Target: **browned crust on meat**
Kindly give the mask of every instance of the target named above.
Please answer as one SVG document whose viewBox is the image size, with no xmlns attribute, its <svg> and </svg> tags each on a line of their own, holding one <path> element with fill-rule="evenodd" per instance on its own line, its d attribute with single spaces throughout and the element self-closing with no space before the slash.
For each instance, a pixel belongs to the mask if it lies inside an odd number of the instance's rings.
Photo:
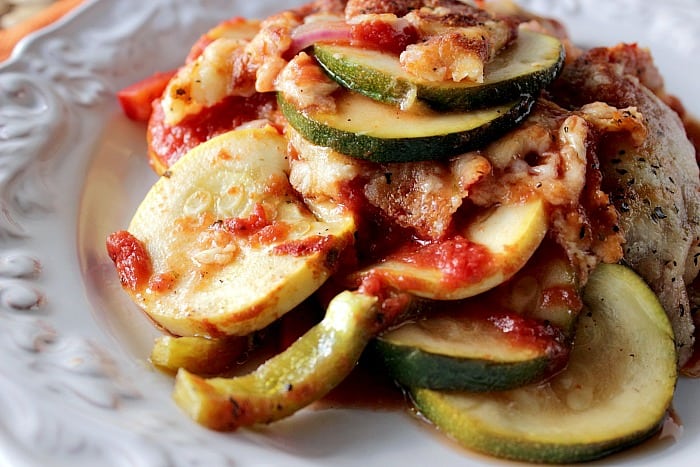
<svg viewBox="0 0 700 467">
<path fill-rule="evenodd" d="M 457 1 L 441 0 L 426 0 L 424 6 L 434 9 L 441 7 L 447 9 L 449 12 L 443 15 L 432 15 L 433 19 L 441 21 L 447 27 L 471 27 L 483 24 L 487 21 L 495 19 L 490 13 L 483 9 Z"/>
<path fill-rule="evenodd" d="M 685 129 L 678 115 L 657 94 L 663 95 L 663 84 L 648 51 L 633 45 L 620 45 L 615 47 L 594 49 L 584 54 L 574 63 L 567 66 L 552 91 L 557 100 L 571 106 L 579 106 L 596 101 L 602 101 L 618 108 L 634 106 L 644 115 L 649 137 L 637 148 L 624 139 L 610 137 L 603 141 L 598 150 L 603 176 L 603 189 L 608 193 L 620 214 L 620 226 L 625 236 L 624 260 L 644 278 L 659 297 L 672 323 L 676 339 L 681 366 L 691 356 L 694 340 L 694 329 L 686 286 L 693 282 L 698 273 L 697 255 L 700 251 L 700 183 L 694 148 L 686 136 Z"/>
<path fill-rule="evenodd" d="M 423 6 L 423 0 L 349 0 L 345 11 L 346 17 L 350 18 L 364 14 L 375 14 L 392 13 L 399 17 L 404 16 L 413 10 Z"/>
<path fill-rule="evenodd" d="M 349 0 L 345 12 L 348 18 L 363 14 L 393 14 L 398 17 L 402 17 L 415 10 L 419 10 L 423 7 L 428 7 L 427 11 L 419 13 L 423 19 L 439 21 L 446 27 L 471 27 L 479 25 L 494 18 L 490 13 L 483 9 L 454 0 Z M 436 8 L 440 8 L 448 12 L 445 14 L 436 14 L 431 12 Z"/>
<path fill-rule="evenodd" d="M 315 14 L 333 14 L 342 15 L 347 5 L 347 0 L 315 0 L 315 1 L 305 4 L 295 10 L 299 16 L 303 17 Z"/>
</svg>

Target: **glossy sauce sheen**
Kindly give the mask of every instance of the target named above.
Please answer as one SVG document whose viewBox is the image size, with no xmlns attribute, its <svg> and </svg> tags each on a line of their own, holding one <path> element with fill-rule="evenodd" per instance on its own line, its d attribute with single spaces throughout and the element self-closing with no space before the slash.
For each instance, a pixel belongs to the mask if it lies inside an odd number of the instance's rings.
<svg viewBox="0 0 700 467">
<path fill-rule="evenodd" d="M 547 350 L 554 355 L 563 355 L 565 359 L 568 355 L 568 350 L 564 344 L 565 338 L 558 329 L 550 325 L 526 317 L 513 312 L 505 311 L 495 311 L 496 303 L 481 302 L 478 310 L 471 310 L 467 312 L 473 317 L 483 320 L 505 335 L 515 347 Z M 459 313 L 452 314 L 457 318 Z"/>
<path fill-rule="evenodd" d="M 411 410 L 411 405 L 405 394 L 400 388 L 386 373 L 381 364 L 373 361 L 369 352 L 349 377 L 313 407 L 318 408 L 357 408 L 375 410 Z M 551 365 L 548 371 L 554 373 L 560 370 L 568 361 L 568 348 L 565 343 L 566 337 L 555 327 L 508 311 L 496 312 L 486 304 L 478 310 L 469 308 L 469 315 L 483 321 L 484 326 L 491 327 L 502 333 L 514 347 L 522 349 L 530 348 L 546 352 L 552 359 Z M 456 309 L 444 314 L 459 319 L 460 310 Z"/>
<path fill-rule="evenodd" d="M 291 228 L 288 223 L 269 220 L 262 205 L 258 203 L 254 206 L 253 211 L 248 217 L 242 218 L 231 218 L 223 219 L 219 225 L 226 231 L 236 237 L 246 239 L 250 245 L 258 247 L 259 246 L 268 245 L 286 238 Z"/>
<path fill-rule="evenodd" d="M 410 405 L 404 392 L 384 373 L 382 368 L 368 361 L 362 361 L 346 379 L 318 402 L 314 404 L 313 408 L 322 409 L 345 408 L 355 408 L 373 410 L 410 410 Z"/>
</svg>

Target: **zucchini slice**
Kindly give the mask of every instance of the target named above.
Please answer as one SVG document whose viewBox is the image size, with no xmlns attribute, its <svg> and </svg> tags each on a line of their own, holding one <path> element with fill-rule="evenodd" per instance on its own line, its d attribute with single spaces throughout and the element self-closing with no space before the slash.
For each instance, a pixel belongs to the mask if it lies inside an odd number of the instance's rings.
<svg viewBox="0 0 700 467">
<path fill-rule="evenodd" d="M 403 386 L 447 390 L 490 391 L 510 389 L 543 379 L 561 370 L 567 362 L 571 345 L 571 330 L 581 308 L 576 276 L 563 250 L 546 241 L 528 264 L 509 281 L 487 293 L 467 300 L 447 302 L 427 302 L 422 319 L 408 322 L 376 338 L 373 346 L 392 378 Z"/>
<path fill-rule="evenodd" d="M 528 115 L 534 104 L 534 97 L 525 96 L 514 102 L 495 107 L 467 112 L 444 113 L 431 110 L 424 106 L 415 106 L 410 110 L 404 111 L 394 106 L 378 102 L 356 93 L 341 90 L 336 97 L 336 111 L 327 114 L 313 109 L 302 110 L 297 108 L 280 93 L 278 99 L 282 112 L 292 127 L 313 144 L 329 147 L 343 154 L 382 163 L 445 159 L 481 147 L 516 126 Z"/>
<path fill-rule="evenodd" d="M 404 325 L 376 340 L 374 346 L 391 376 L 402 386 L 420 387 L 442 390 L 495 391 L 515 388 L 541 379 L 559 369 L 567 362 L 568 347 L 564 333 L 550 324 L 527 318 L 511 312 L 497 312 L 481 309 L 464 304 L 465 309 L 452 313 L 441 313 L 421 321 Z"/>
<path fill-rule="evenodd" d="M 416 407 L 441 430 L 466 447 L 500 457 L 532 462 L 565 463 L 585 461 L 599 458 L 638 443 L 655 433 L 661 426 L 671 403 L 677 378 L 676 357 L 673 332 L 667 317 L 656 296 L 632 270 L 620 265 L 600 265 L 593 273 L 584 291 L 584 302 L 589 309 L 579 317 L 574 345 L 567 369 L 544 384 L 531 385 L 505 392 L 481 393 L 443 392 L 426 389 L 413 389 L 412 394 Z"/>
<path fill-rule="evenodd" d="M 377 51 L 348 46 L 319 43 L 314 45 L 314 54 L 317 60 L 333 79 L 345 87 L 373 99 L 407 108 L 413 104 L 416 98 L 426 101 L 434 108 L 467 110 L 494 106 L 512 101 L 524 94 L 536 94 L 554 80 L 561 71 L 564 61 L 564 47 L 557 38 L 536 32 L 522 30 L 514 44 L 500 54 L 486 66 L 484 82 L 432 82 L 423 80 L 403 70 L 397 56 Z"/>
</svg>

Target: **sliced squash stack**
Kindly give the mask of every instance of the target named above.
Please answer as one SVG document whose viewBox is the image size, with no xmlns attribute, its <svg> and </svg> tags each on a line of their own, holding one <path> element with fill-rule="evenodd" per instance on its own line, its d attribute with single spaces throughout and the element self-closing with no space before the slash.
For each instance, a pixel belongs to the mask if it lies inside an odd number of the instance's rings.
<svg viewBox="0 0 700 467">
<path fill-rule="evenodd" d="M 584 294 L 586 309 L 576 328 L 576 339 L 567 369 L 545 383 L 529 385 L 508 391 L 488 393 L 435 391 L 431 389 L 412 387 L 412 396 L 418 409 L 442 431 L 467 447 L 496 456 L 531 462 L 565 463 L 580 462 L 599 458 L 643 441 L 658 430 L 665 418 L 674 393 L 677 376 L 674 336 L 667 317 L 657 298 L 640 277 L 622 265 L 600 265 L 591 277 Z"/>
<path fill-rule="evenodd" d="M 427 310 L 417 319 L 406 322 L 376 338 L 374 349 L 392 377 L 403 386 L 455 391 L 460 390 L 479 392 L 506 390 L 542 380 L 560 371 L 568 361 L 572 335 L 581 307 L 578 292 L 580 288 L 574 272 L 561 248 L 546 240 L 525 267 L 520 268 L 515 276 L 490 291 L 468 299 L 447 301 L 430 301 L 425 304 Z M 553 296 L 570 298 L 553 300 Z"/>
<path fill-rule="evenodd" d="M 320 113 L 312 109 L 299 109 L 280 93 L 279 99 L 281 110 L 291 125 L 312 143 L 333 148 L 343 154 L 378 162 L 399 162 L 444 159 L 478 148 L 516 126 L 528 115 L 539 92 L 555 79 L 563 66 L 564 49 L 560 41 L 548 35 L 522 30 L 518 39 L 486 66 L 484 82 L 430 82 L 411 75 L 401 67 L 398 57 L 389 53 L 349 46 L 319 43 L 313 46 L 314 56 L 332 78 L 344 87 L 337 95 L 337 110 L 332 113 Z"/>
<path fill-rule="evenodd" d="M 645 439 L 658 429 L 670 405 L 677 377 L 673 332 L 657 298 L 634 272 L 620 265 L 598 265 L 584 289 L 564 252 L 546 236 L 550 221 L 547 203 L 536 195 L 473 212 L 448 238 L 411 244 L 411 249 L 391 252 L 376 262 L 348 272 L 328 289 L 337 292 L 339 283 L 349 287 L 330 300 L 324 317 L 291 345 L 245 376 L 222 376 L 249 347 L 249 338 L 313 295 L 337 271 L 345 253 L 354 247 L 358 216 L 343 205 L 326 206 L 300 196 L 289 184 L 288 139 L 276 129 L 271 126 L 233 130 L 195 147 L 165 171 L 138 208 L 126 233 L 119 233 L 109 252 L 127 279 L 136 265 L 142 278 L 125 289 L 158 325 L 173 335 L 157 340 L 151 358 L 158 367 L 177 372 L 174 399 L 198 423 L 217 430 L 229 430 L 285 418 L 322 397 L 350 373 L 367 346 L 394 380 L 408 392 L 417 410 L 437 428 L 470 449 L 521 461 L 564 463 L 595 459 Z M 564 49 L 559 39 L 523 29 L 516 40 L 487 64 L 483 82 L 428 82 L 404 71 L 396 55 L 347 45 L 316 43 L 308 49 L 326 73 L 340 84 L 334 112 L 299 107 L 281 91 L 277 96 L 280 111 L 303 139 L 345 155 L 377 163 L 443 160 L 482 147 L 525 120 L 541 91 L 558 76 L 564 61 Z M 378 293 L 366 284 L 382 284 Z"/>
<path fill-rule="evenodd" d="M 404 107 L 413 97 L 424 101 L 434 108 L 445 110 L 469 110 L 492 107 L 520 99 L 524 95 L 535 95 L 557 77 L 563 62 L 563 49 L 559 40 L 548 35 L 522 30 L 514 44 L 496 56 L 485 68 L 483 82 L 466 81 L 458 82 L 439 82 L 423 80 L 402 69 L 397 57 L 388 53 L 348 46 L 318 43 L 313 46 L 314 56 L 333 78 L 347 88 L 378 101 Z"/>
<path fill-rule="evenodd" d="M 316 145 L 328 147 L 346 155 L 382 163 L 443 159 L 476 149 L 520 123 L 529 113 L 534 103 L 533 98 L 526 94 L 523 98 L 499 106 L 469 111 L 439 112 L 424 105 L 415 105 L 408 112 L 392 105 L 373 100 L 360 94 L 347 91 L 340 93 L 336 100 L 337 110 L 331 113 L 326 113 L 315 110 L 299 110 L 281 94 L 278 100 L 282 111 L 289 123 L 307 139 Z"/>
<path fill-rule="evenodd" d="M 490 278 L 446 287 L 440 271 L 389 258 L 358 273 L 378 277 L 395 287 L 425 299 L 420 317 L 376 338 L 372 347 L 394 379 L 408 390 L 417 409 L 440 430 L 467 447 L 496 456 L 525 461 L 558 463 L 592 460 L 640 442 L 658 429 L 671 402 L 677 377 L 673 335 L 658 299 L 635 273 L 622 266 L 600 265 L 584 290 L 585 305 L 574 301 L 553 306 L 545 290 L 548 284 L 567 289 L 576 298 L 581 291 L 566 258 L 559 258 L 544 246 L 531 260 L 531 268 L 523 267 L 540 243 L 548 220 L 535 200 L 519 205 L 498 207 L 493 220 L 472 224 L 482 243 L 493 244 L 496 238 L 518 237 L 504 255 L 519 263 L 510 269 L 499 263 Z M 556 38 L 523 29 L 515 42 L 487 65 L 484 82 L 426 82 L 403 70 L 396 55 L 344 45 L 318 43 L 313 46 L 313 55 L 329 75 L 342 86 L 334 114 L 297 108 L 280 94 L 279 105 L 290 124 L 307 140 L 350 156 L 381 163 L 444 159 L 485 145 L 525 119 L 538 93 L 556 78 L 563 64 L 563 46 Z M 523 308 L 522 290 L 514 285 L 529 280 L 531 302 Z M 513 277 L 506 270 L 521 271 Z"/>
</svg>

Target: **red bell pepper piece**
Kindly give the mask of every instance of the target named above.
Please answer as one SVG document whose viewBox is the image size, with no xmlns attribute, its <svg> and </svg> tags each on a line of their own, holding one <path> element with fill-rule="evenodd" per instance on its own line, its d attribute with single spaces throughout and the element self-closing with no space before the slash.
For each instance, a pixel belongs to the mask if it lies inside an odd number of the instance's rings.
<svg viewBox="0 0 700 467">
<path fill-rule="evenodd" d="M 173 70 L 165 72 L 158 72 L 142 80 L 132 84 L 124 88 L 117 93 L 117 97 L 122 108 L 126 116 L 131 119 L 137 121 L 148 121 L 152 112 L 152 102 L 162 95 L 169 81 L 173 77 L 177 70 Z"/>
</svg>

